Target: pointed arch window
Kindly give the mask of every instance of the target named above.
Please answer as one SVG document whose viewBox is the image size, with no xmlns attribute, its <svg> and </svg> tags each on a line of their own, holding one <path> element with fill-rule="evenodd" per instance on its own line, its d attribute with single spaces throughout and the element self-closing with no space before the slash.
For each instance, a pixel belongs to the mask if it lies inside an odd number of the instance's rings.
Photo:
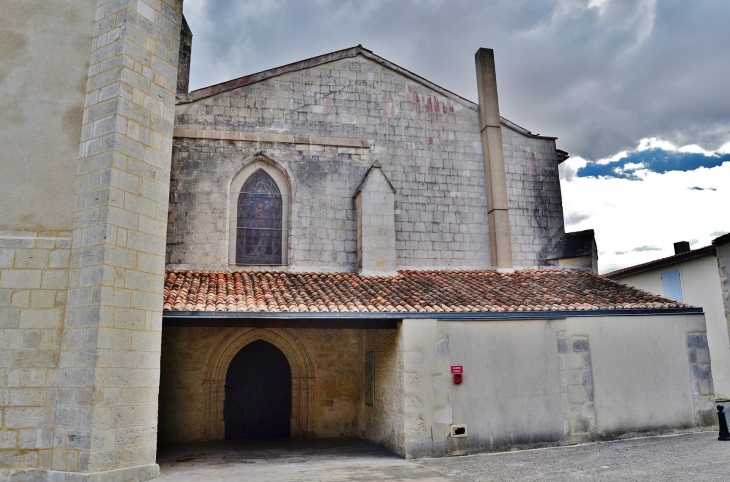
<svg viewBox="0 0 730 482">
<path fill-rule="evenodd" d="M 246 180 L 239 194 L 237 205 L 236 240 L 236 254 L 235 259 L 237 265 L 283 265 L 282 252 L 283 206 L 281 193 L 275 181 L 263 169 L 259 169 Z"/>
</svg>

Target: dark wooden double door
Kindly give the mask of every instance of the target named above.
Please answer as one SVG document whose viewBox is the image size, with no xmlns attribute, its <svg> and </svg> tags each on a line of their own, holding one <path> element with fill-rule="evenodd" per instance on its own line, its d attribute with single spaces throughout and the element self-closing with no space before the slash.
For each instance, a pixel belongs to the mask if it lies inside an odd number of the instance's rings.
<svg viewBox="0 0 730 482">
<path fill-rule="evenodd" d="M 225 427 L 225 438 L 229 440 L 242 439 L 277 438 L 289 438 L 291 431 L 291 370 L 285 355 L 273 345 L 259 339 L 247 345 L 234 357 L 228 369 L 226 380 L 224 413 Z"/>
</svg>

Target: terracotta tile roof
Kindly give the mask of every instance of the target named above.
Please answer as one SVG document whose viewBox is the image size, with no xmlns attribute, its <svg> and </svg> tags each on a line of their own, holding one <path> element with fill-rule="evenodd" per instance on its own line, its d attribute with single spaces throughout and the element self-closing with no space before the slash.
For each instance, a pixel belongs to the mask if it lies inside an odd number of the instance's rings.
<svg viewBox="0 0 730 482">
<path fill-rule="evenodd" d="M 523 270 L 507 273 L 492 271 L 400 271 L 397 276 L 379 277 L 362 277 L 352 273 L 336 273 L 167 271 L 165 279 L 164 294 L 164 310 L 191 311 L 285 312 L 313 313 L 324 312 L 387 313 L 432 313 L 603 310 L 683 308 L 687 306 L 589 273 L 548 269 L 542 270 Z"/>
<path fill-rule="evenodd" d="M 714 246 L 711 245 L 692 250 L 640 264 L 605 273 L 601 276 L 612 279 L 619 279 L 631 275 L 663 267 L 679 262 L 687 261 L 694 258 L 711 255 L 715 255 L 715 250 Z"/>
</svg>

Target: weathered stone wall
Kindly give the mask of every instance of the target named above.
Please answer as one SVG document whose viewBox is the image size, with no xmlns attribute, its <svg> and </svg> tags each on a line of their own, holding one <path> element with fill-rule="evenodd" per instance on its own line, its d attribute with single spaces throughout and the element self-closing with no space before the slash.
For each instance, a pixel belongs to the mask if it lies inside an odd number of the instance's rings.
<svg viewBox="0 0 730 482">
<path fill-rule="evenodd" d="M 365 180 L 356 195 L 355 200 L 357 215 L 357 247 L 358 273 L 365 275 L 396 275 L 396 261 L 395 248 L 396 242 L 394 208 L 394 190 L 380 168 L 378 163 L 369 170 Z"/>
<path fill-rule="evenodd" d="M 402 340 L 400 330 L 368 330 L 364 332 L 364 352 L 375 352 L 375 364 L 374 368 L 375 382 L 374 402 L 373 406 L 362 404 L 359 426 L 359 433 L 360 437 L 373 441 L 388 448 L 395 453 L 404 456 L 405 450 L 403 400 L 403 363 Z"/>
<path fill-rule="evenodd" d="M 77 173 L 68 304 L 63 332 L 59 392 L 65 394 L 53 402 L 56 431 L 53 460 L 53 470 L 84 473 L 122 471 L 120 477 L 149 477 L 159 470 L 155 462 L 163 272 L 168 191 L 182 4 L 179 0 L 122 2 L 98 1 L 92 43 Z"/>
<path fill-rule="evenodd" d="M 559 357 L 562 402 L 564 418 L 564 431 L 566 439 L 571 442 L 577 442 L 584 441 L 593 437 L 595 433 L 595 418 L 592 368 L 589 339 L 585 336 L 569 336 L 566 331 L 559 331 L 557 341 Z"/>
<path fill-rule="evenodd" d="M 0 164 L 2 171 L 0 178 L 0 230 L 22 231 L 43 237 L 68 235 L 62 233 L 71 230 L 74 198 L 74 186 L 89 63 L 97 0 L 8 0 L 3 3 L 0 18 L 0 126 Z"/>
<path fill-rule="evenodd" d="M 728 323 L 730 323 L 730 242 L 716 246 L 717 259 L 722 291 L 723 302 L 726 315 L 728 318 Z"/>
<path fill-rule="evenodd" d="M 8 176 L 3 176 L 4 201 L 0 240 L 0 298 L 3 339 L 0 446 L 0 476 L 86 480 L 89 473 L 103 472 L 94 480 L 147 479 L 159 472 L 155 462 L 159 343 L 169 176 L 182 2 L 178 0 L 86 1 L 78 2 L 14 2 L 3 11 L 2 48 L 11 48 L 8 83 L 22 90 L 3 97 L 15 99 L 13 109 L 2 109 L 3 121 L 14 126 L 7 132 Z"/>
<path fill-rule="evenodd" d="M 371 164 L 377 160 L 396 190 L 395 201 L 397 267 L 401 268 L 488 268 L 490 264 L 486 215 L 486 200 L 477 111 L 475 104 L 447 97 L 370 59 L 360 56 L 288 73 L 176 107 L 176 130 L 184 137 L 184 130 L 209 139 L 176 138 L 174 146 L 167 263 L 172 266 L 210 269 L 227 267 L 229 186 L 235 173 L 259 151 L 277 163 L 292 179 L 289 265 L 294 269 L 354 271 L 356 267 L 356 225 L 353 195 Z M 506 160 L 515 239 L 520 262 L 533 267 L 549 238 L 540 236 L 563 225 L 553 140 L 531 137 L 503 125 Z M 247 133 L 243 140 L 215 140 L 210 137 L 225 133 Z M 540 216 L 556 216 L 555 220 L 535 219 L 535 203 L 554 202 L 556 206 L 539 206 Z M 366 147 L 338 146 L 333 140 L 364 141 Z M 268 134 L 264 141 L 248 140 L 254 134 Z M 519 183 L 521 175 L 528 175 L 530 183 L 524 186 Z M 546 174 L 551 161 L 554 174 Z"/>
<path fill-rule="evenodd" d="M 547 266 L 546 257 L 550 249 L 561 237 L 564 233 L 563 211 L 555 144 L 553 140 L 533 138 L 503 127 L 502 131 L 512 244 L 513 266 L 518 267 Z"/>
<path fill-rule="evenodd" d="M 16 470 L 44 471 L 52 468 L 56 415 L 52 409 L 58 398 L 59 367 L 63 321 L 65 316 L 70 257 L 74 185 L 92 38 L 96 0 L 69 2 L 58 0 L 13 0 L 3 3 L 0 18 L 0 140 L 0 277 L 0 481 Z"/>
<path fill-rule="evenodd" d="M 311 437 L 354 437 L 360 435 L 359 420 L 364 391 L 364 349 L 367 330 L 313 329 L 288 329 L 303 344 L 314 366 L 314 377 L 311 395 Z M 181 328 L 172 327 L 163 329 L 160 393 L 159 443 L 202 441 L 206 439 L 206 424 L 207 402 L 204 388 L 206 381 L 205 364 L 210 351 L 222 338 L 233 337 L 244 328 Z M 386 359 L 383 363 L 389 366 L 393 361 L 387 361 L 386 351 L 390 350 L 392 337 L 385 333 L 382 342 L 372 340 L 368 346 L 377 346 Z M 383 408 L 390 407 L 391 396 L 380 393 Z"/>
<path fill-rule="evenodd" d="M 54 426 L 59 416 L 52 408 L 59 398 L 68 394 L 58 390 L 62 325 L 65 311 L 71 242 L 70 233 L 63 237 L 38 237 L 34 233 L 0 232 L 0 478 L 4 477 L 2 469 L 19 467 L 46 470 L 51 468 L 54 442 Z"/>
<path fill-rule="evenodd" d="M 402 322 L 403 352 L 403 385 L 404 455 L 408 458 L 438 456 L 455 452 L 453 448 L 463 445 L 463 439 L 450 438 L 450 425 L 454 423 L 464 423 L 460 420 L 454 420 L 452 401 L 452 381 L 450 371 L 450 340 L 443 324 L 434 319 L 409 319 Z M 484 394 L 480 391 L 478 397 Z"/>
<path fill-rule="evenodd" d="M 718 271 L 720 279 L 724 312 L 727 332 L 730 334 L 730 243 L 726 242 L 727 243 L 715 245 L 718 267 Z M 725 341 L 725 345 L 730 350 L 730 337 Z M 730 394 L 722 396 L 725 399 L 730 399 Z"/>
<path fill-rule="evenodd" d="M 189 90 L 190 64 L 191 58 L 193 34 L 186 21 L 185 17 L 183 15 L 182 22 L 179 56 L 177 83 L 177 94 L 186 94 Z"/>
</svg>

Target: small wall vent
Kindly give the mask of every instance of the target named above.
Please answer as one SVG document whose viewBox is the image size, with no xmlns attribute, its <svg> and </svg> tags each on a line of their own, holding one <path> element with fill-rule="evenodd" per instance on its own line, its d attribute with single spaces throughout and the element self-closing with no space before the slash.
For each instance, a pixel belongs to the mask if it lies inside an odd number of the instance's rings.
<svg viewBox="0 0 730 482">
<path fill-rule="evenodd" d="M 466 424 L 463 424 L 459 425 L 452 425 L 450 426 L 451 430 L 451 436 L 452 438 L 456 438 L 467 437 L 467 426 Z"/>
</svg>

